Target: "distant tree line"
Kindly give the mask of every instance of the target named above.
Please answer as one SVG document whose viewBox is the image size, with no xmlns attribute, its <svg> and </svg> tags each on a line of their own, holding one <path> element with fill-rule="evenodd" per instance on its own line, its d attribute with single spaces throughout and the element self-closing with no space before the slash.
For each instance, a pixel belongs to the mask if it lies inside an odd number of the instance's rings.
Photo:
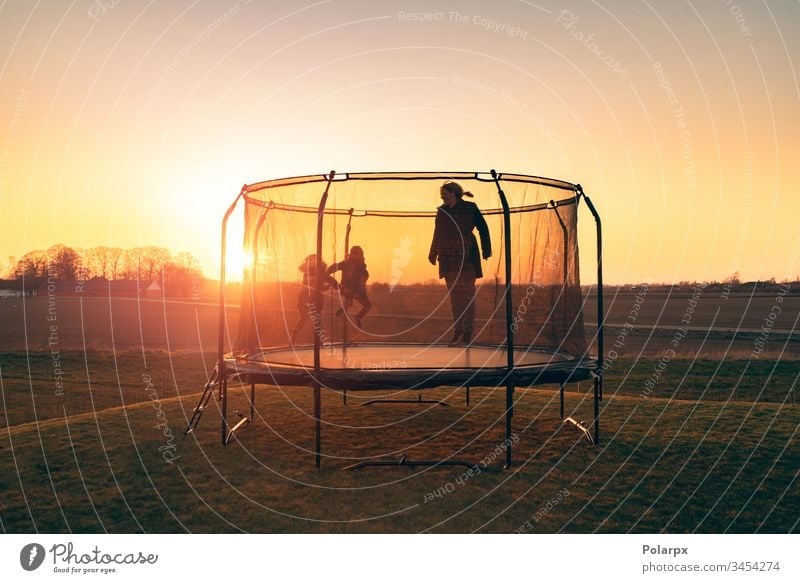
<svg viewBox="0 0 800 583">
<path fill-rule="evenodd" d="M 156 281 L 163 285 L 165 293 L 176 296 L 188 296 L 193 294 L 193 287 L 202 276 L 202 271 L 198 260 L 188 252 L 173 253 L 164 247 L 145 246 L 126 249 L 102 246 L 83 249 L 57 244 L 44 251 L 39 250 L 31 251 L 12 263 L 5 277 L 16 280 L 31 280 L 36 283 L 47 280 L 84 282 L 96 277 L 112 281 Z"/>
</svg>

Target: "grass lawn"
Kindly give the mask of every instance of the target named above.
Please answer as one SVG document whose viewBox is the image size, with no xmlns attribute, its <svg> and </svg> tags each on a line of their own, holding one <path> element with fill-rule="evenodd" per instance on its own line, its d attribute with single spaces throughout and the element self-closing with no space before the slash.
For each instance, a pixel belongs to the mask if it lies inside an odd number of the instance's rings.
<svg viewBox="0 0 800 583">
<path fill-rule="evenodd" d="M 593 448 L 580 440 L 577 431 L 559 423 L 557 391 L 542 388 L 519 390 L 514 426 L 516 464 L 511 470 L 467 475 L 467 468 L 379 468 L 342 472 L 342 468 L 364 458 L 461 459 L 501 467 L 505 391 L 473 387 L 471 407 L 464 404 L 462 390 L 437 389 L 424 394 L 445 400 L 453 406 L 358 406 L 375 393 L 351 393 L 346 407 L 338 393 L 323 391 L 323 462 L 321 470 L 314 468 L 312 402 L 308 388 L 257 388 L 257 417 L 228 448 L 219 445 L 219 415 L 212 404 L 194 434 L 181 435 L 213 358 L 197 354 L 146 354 L 148 369 L 143 369 L 140 355 L 119 356 L 116 369 L 108 352 L 73 358 L 87 362 L 84 379 L 65 392 L 59 415 L 30 424 L 30 383 L 21 382 L 8 354 L 2 360 L 4 410 L 12 426 L 0 431 L 0 525 L 4 532 L 509 532 L 798 532 L 800 528 L 800 450 L 797 446 L 800 409 L 793 401 L 797 383 L 797 363 L 729 361 L 672 361 L 650 394 L 641 392 L 657 360 L 618 361 L 608 370 L 602 414 L 602 445 Z M 567 392 L 567 413 L 589 423 L 592 413 L 590 383 L 580 383 Z M 73 396 L 73 391 L 88 391 L 86 378 L 92 378 L 92 392 L 112 391 L 121 406 L 103 410 Z M 31 371 L 37 389 L 52 393 L 47 377 L 53 364 L 43 357 Z M 244 390 L 234 387 L 230 411 L 249 408 Z M 145 390 L 144 373 L 151 377 L 158 400 Z M 186 358 L 168 375 L 176 359 Z"/>
</svg>

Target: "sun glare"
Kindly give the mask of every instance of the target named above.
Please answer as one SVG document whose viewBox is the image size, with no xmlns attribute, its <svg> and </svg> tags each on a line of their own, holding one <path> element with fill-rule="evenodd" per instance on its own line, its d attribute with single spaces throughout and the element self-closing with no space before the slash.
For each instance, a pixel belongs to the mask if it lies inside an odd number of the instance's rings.
<svg viewBox="0 0 800 583">
<path fill-rule="evenodd" d="M 226 254 L 226 262 L 225 269 L 227 281 L 238 282 L 242 281 L 245 270 L 252 268 L 252 254 L 244 250 L 240 247 L 229 245 Z"/>
</svg>

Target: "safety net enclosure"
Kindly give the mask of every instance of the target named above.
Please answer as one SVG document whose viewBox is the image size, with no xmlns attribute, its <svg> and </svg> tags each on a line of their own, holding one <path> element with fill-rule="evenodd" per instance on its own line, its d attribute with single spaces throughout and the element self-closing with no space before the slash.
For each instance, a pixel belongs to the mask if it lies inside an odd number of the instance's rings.
<svg viewBox="0 0 800 583">
<path fill-rule="evenodd" d="M 336 175 L 330 185 L 320 227 L 322 259 L 328 266 L 343 261 L 352 246 L 362 247 L 368 276 L 366 289 L 372 309 L 357 323 L 360 305 L 356 300 L 348 315 L 335 316 L 342 307 L 342 293 L 324 283 L 324 300 L 317 329 L 324 345 L 346 342 L 439 344 L 451 340 L 453 318 L 446 285 L 429 258 L 441 185 L 451 180 L 475 196 L 463 199 L 475 203 L 485 219 L 491 241 L 492 256 L 481 264 L 484 277 L 476 279 L 474 343 L 500 345 L 507 339 L 504 299 L 505 265 L 504 215 L 496 181 L 488 174 L 453 172 L 449 173 L 380 173 Z M 542 349 L 578 356 L 586 352 L 578 268 L 577 227 L 577 198 L 574 184 L 527 176 L 503 174 L 498 177 L 510 210 L 513 321 L 515 346 Z M 309 321 L 290 341 L 299 317 L 298 298 L 303 289 L 304 259 L 316 253 L 319 204 L 328 183 L 328 176 L 309 176 L 258 183 L 245 187 L 245 225 L 244 244 L 247 267 L 244 274 L 236 354 L 248 354 L 260 349 L 313 343 L 315 330 Z M 331 274 L 341 283 L 342 270 Z"/>
<path fill-rule="evenodd" d="M 564 383 L 595 378 L 595 441 L 598 437 L 598 403 L 603 388 L 596 358 L 589 357 L 584 328 L 577 241 L 578 209 L 583 198 L 596 219 L 598 231 L 598 280 L 601 285 L 599 217 L 579 185 L 547 178 L 491 172 L 407 172 L 327 174 L 271 180 L 244 186 L 223 220 L 223 281 L 225 272 L 225 223 L 240 199 L 244 201 L 243 281 L 237 334 L 231 352 L 223 351 L 227 331 L 221 291 L 219 364 L 186 431 L 193 430 L 215 387 L 223 403 L 223 443 L 255 413 L 229 428 L 226 417 L 226 386 L 232 378 L 246 385 L 309 386 L 315 389 L 315 417 L 317 421 L 317 461 L 319 465 L 319 390 L 421 389 L 440 386 L 506 386 L 507 433 L 510 433 L 513 388 L 554 382 L 562 388 L 562 417 Z M 599 347 L 602 352 L 602 285 L 598 286 Z M 452 194 L 454 182 L 464 198 L 447 199 L 445 190 Z"/>
</svg>

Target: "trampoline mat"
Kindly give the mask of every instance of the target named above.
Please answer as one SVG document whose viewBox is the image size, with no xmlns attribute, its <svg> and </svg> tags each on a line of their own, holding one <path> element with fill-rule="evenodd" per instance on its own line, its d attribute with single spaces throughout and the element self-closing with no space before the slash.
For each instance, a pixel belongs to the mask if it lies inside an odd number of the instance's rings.
<svg viewBox="0 0 800 583">
<path fill-rule="evenodd" d="M 500 386 L 512 382 L 516 386 L 572 382 L 589 379 L 596 365 L 595 359 L 583 358 L 553 350 L 531 349 L 516 349 L 514 353 L 514 370 L 509 374 L 507 367 L 507 350 L 505 346 L 474 345 L 469 347 L 444 345 L 359 343 L 355 344 L 335 344 L 321 348 L 319 373 L 315 374 L 313 346 L 286 347 L 261 350 L 250 354 L 226 357 L 226 371 L 246 382 L 258 384 L 312 386 L 316 384 L 336 389 L 363 390 L 392 388 L 407 389 L 418 389 L 442 386 Z"/>
</svg>

